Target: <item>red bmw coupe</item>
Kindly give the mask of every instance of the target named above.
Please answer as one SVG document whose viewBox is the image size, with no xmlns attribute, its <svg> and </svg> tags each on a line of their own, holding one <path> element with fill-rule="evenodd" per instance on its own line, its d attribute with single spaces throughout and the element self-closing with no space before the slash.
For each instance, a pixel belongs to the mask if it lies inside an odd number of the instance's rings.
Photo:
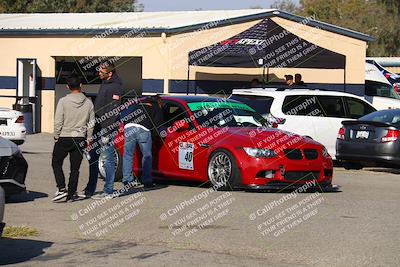
<svg viewBox="0 0 400 267">
<path fill-rule="evenodd" d="M 323 190 L 331 188 L 333 172 L 332 160 L 324 146 L 308 138 L 269 127 L 263 117 L 250 107 L 238 101 L 220 98 L 201 96 L 162 96 L 164 119 L 164 123 L 158 127 L 161 136 L 153 141 L 153 176 L 160 179 L 208 182 L 224 190 L 239 189 L 292 189 L 300 187 L 306 183 L 315 182 L 315 189 Z M 136 154 L 133 169 L 136 175 L 140 178 L 141 164 L 140 150 L 136 149 Z M 119 170 L 122 161 L 123 149 L 123 133 L 119 135 L 121 141 L 116 145 L 118 149 L 117 162 Z M 99 161 L 100 172 L 104 172 L 102 160 Z"/>
</svg>

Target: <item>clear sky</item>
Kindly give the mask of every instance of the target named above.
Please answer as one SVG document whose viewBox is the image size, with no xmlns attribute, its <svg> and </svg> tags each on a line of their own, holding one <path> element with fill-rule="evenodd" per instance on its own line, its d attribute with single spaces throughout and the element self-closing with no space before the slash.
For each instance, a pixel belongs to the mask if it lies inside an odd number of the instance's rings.
<svg viewBox="0 0 400 267">
<path fill-rule="evenodd" d="M 247 9 L 251 7 L 258 6 L 265 8 L 270 8 L 270 5 L 276 1 L 273 0 L 137 0 L 144 5 L 144 11 L 173 11 L 192 10 L 201 9 L 205 10 L 226 9 Z M 298 3 L 298 0 L 293 1 Z"/>
</svg>

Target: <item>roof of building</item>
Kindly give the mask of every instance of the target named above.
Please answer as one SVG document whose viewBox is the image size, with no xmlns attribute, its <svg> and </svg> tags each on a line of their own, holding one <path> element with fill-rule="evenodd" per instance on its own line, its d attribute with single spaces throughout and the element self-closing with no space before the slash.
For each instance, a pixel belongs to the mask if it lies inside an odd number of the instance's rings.
<svg viewBox="0 0 400 267">
<path fill-rule="evenodd" d="M 376 62 L 382 66 L 385 67 L 399 67 L 400 65 L 400 57 L 367 57 L 366 60 L 372 60 Z"/>
<path fill-rule="evenodd" d="M 199 29 L 206 29 L 257 20 L 265 18 L 277 16 L 298 22 L 303 22 L 307 21 L 307 25 L 366 41 L 371 41 L 374 39 L 368 35 L 311 19 L 311 20 L 285 12 L 274 9 L 247 9 L 245 10 L 229 10 L 195 11 L 153 12 L 91 13 L 28 13 L 0 14 L 0 35 L 18 35 L 33 34 L 37 35 L 50 34 L 60 35 L 65 34 L 71 35 L 76 34 L 95 34 L 102 33 L 108 29 L 113 29 L 106 34 L 122 34 L 134 29 L 143 29 L 150 33 L 161 33 L 172 34 L 193 31 Z"/>
<path fill-rule="evenodd" d="M 326 90 L 311 89 L 297 88 L 289 88 L 283 91 L 282 88 L 249 88 L 247 89 L 234 89 L 231 94 L 238 95 L 243 95 L 266 96 L 276 96 L 299 95 L 324 95 L 331 96 L 329 95 L 342 96 L 349 96 L 359 98 L 361 97 L 349 93 L 336 91 Z"/>
</svg>

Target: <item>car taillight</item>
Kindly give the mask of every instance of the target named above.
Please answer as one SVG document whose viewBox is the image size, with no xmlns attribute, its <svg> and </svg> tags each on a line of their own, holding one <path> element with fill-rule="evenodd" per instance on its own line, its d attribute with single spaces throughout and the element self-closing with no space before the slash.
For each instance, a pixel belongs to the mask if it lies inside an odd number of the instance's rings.
<svg viewBox="0 0 400 267">
<path fill-rule="evenodd" d="M 16 123 L 24 123 L 24 117 L 23 116 L 19 116 L 15 122 Z"/>
<path fill-rule="evenodd" d="M 341 127 L 339 130 L 338 134 L 337 139 L 345 140 L 345 131 L 344 127 Z"/>
<path fill-rule="evenodd" d="M 388 130 L 387 134 L 383 137 L 381 138 L 381 142 L 390 142 L 395 141 L 399 138 L 400 132 L 399 130 Z"/>
</svg>

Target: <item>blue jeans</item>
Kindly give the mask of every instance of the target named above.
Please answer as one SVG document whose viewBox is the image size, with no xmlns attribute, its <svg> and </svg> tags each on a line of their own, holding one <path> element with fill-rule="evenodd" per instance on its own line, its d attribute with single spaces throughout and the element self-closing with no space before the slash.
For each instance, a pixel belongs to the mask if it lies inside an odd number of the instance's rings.
<svg viewBox="0 0 400 267">
<path fill-rule="evenodd" d="M 110 138 L 109 142 L 107 144 L 103 144 L 102 146 L 103 152 L 105 156 L 105 170 L 106 174 L 104 187 L 103 192 L 107 194 L 112 194 L 113 192 L 113 188 L 115 177 L 115 160 L 114 156 L 115 150 L 113 142 L 113 138 Z"/>
<path fill-rule="evenodd" d="M 129 127 L 124 130 L 124 135 L 125 139 L 123 161 L 123 183 L 128 183 L 134 181 L 133 174 L 133 160 L 137 142 L 138 143 L 142 154 L 142 183 L 147 184 L 152 183 L 151 171 L 152 167 L 152 145 L 151 132 L 138 127 Z"/>
</svg>

